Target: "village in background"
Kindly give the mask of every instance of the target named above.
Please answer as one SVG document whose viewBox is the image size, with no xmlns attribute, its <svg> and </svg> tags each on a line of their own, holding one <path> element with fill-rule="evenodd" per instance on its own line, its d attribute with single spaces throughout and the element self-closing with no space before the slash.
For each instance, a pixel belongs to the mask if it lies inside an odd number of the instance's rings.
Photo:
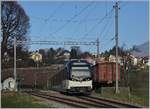
<svg viewBox="0 0 150 109">
<path fill-rule="evenodd" d="M 36 51 L 32 52 L 31 52 L 26 51 L 19 53 L 19 49 L 17 52 L 18 52 L 17 57 L 17 68 L 36 67 L 40 68 L 45 67 L 51 66 L 59 64 L 64 64 L 64 62 L 70 59 L 84 59 L 86 60 L 94 66 L 95 64 L 96 66 L 96 62 L 102 62 L 100 63 L 107 62 L 116 62 L 115 51 L 115 46 L 111 49 L 100 54 L 99 53 L 99 58 L 96 57 L 98 57 L 96 53 L 95 54 L 88 52 L 82 52 L 79 46 L 72 46 L 70 51 L 63 48 L 53 49 L 54 48 L 46 49 L 40 49 Z M 134 69 L 146 69 L 148 68 L 150 64 L 149 62 L 148 47 L 149 42 L 147 42 L 138 46 L 134 46 L 130 49 L 124 49 L 123 47 L 119 47 L 119 54 L 118 61 L 121 67 L 122 80 L 123 79 L 125 79 L 128 75 L 127 71 L 128 72 Z M 2 85 L 2 89 L 9 90 L 14 90 L 14 84 L 13 84 L 9 86 L 7 84 L 9 80 L 16 81 L 12 78 L 8 78 L 10 75 L 13 76 L 13 71 L 12 73 L 8 72 L 11 74 L 6 74 L 5 72 L 5 76 L 2 72 L 2 79 L 3 83 Z M 13 57 L 7 54 L 7 51 L 4 55 L 4 59 L 3 57 L 2 62 L 3 63 L 2 67 L 6 69 L 11 68 L 13 68 Z M 21 78 L 22 77 L 18 77 L 19 81 Z M 126 82 L 127 85 L 127 79 L 125 82 Z M 147 48 L 147 50 L 144 49 Z"/>
</svg>

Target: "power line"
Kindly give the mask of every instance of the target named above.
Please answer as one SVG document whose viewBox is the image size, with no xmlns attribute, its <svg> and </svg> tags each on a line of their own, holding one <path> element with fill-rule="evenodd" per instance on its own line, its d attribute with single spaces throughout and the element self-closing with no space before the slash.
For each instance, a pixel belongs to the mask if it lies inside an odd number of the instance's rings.
<svg viewBox="0 0 150 109">
<path fill-rule="evenodd" d="M 62 19 L 62 18 L 53 18 L 53 19 L 49 20 L 53 22 L 68 22 L 69 21 L 69 19 Z M 85 18 L 79 20 L 79 19 L 75 19 L 69 22 L 75 22 L 75 23 L 77 22 L 80 23 L 80 24 L 84 22 Z M 86 21 L 88 21 L 88 22 L 93 22 L 94 21 L 95 22 L 95 21 L 98 21 L 100 18 L 90 18 L 90 19 L 86 19 Z M 46 18 L 42 18 L 42 17 L 31 16 L 33 18 L 37 19 L 37 20 L 41 20 L 41 21 L 45 22 Z M 88 13 L 89 14 L 89 13 Z M 89 16 L 89 15 L 88 16 Z"/>
<path fill-rule="evenodd" d="M 84 37 L 88 35 L 90 33 L 101 23 L 105 20 L 105 18 L 113 12 L 113 8 L 112 8 L 109 13 L 100 19 L 97 23 L 97 24 L 92 27 L 89 32 L 87 32 L 84 36 Z"/>
<path fill-rule="evenodd" d="M 111 16 L 112 18 L 112 13 L 110 17 L 108 20 L 107 22 L 106 20 L 106 24 L 105 24 L 103 29 L 101 29 L 100 35 L 101 37 L 103 32 L 104 33 L 110 21 Z M 99 37 L 97 40 L 97 56 L 99 56 Z M 107 16 L 107 13 L 106 14 Z"/>
<path fill-rule="evenodd" d="M 89 16 L 93 11 L 96 5 L 96 3 L 92 9 L 90 9 L 90 10 L 84 17 L 84 18 L 79 21 L 73 34 L 75 35 L 75 33 L 80 33 L 76 31 L 78 30 L 76 29 L 79 29 L 79 25 L 85 22 L 85 21 L 89 21 L 87 22 L 92 21 L 99 20 L 99 18 L 95 19 L 97 18 L 93 19 L 87 19 Z M 93 2 L 93 4 L 94 4 L 94 3 Z"/>
<path fill-rule="evenodd" d="M 46 18 L 34 16 L 30 15 L 32 18 L 43 21 L 44 23 L 45 19 Z"/>
<path fill-rule="evenodd" d="M 48 21 L 53 17 L 54 17 L 54 16 L 59 9 L 64 3 L 62 1 L 59 6 L 54 9 L 54 11 L 52 11 L 52 13 L 48 16 L 50 17 L 45 18 L 41 17 L 37 16 L 39 17 L 35 16 L 30 15 L 31 17 L 35 19 L 40 20 L 46 23 Z"/>
<path fill-rule="evenodd" d="M 61 7 L 63 7 L 61 6 L 65 3 L 63 2 L 61 2 L 59 6 L 55 9 L 47 19 L 45 19 L 45 23 L 51 19 L 53 16 L 54 18 L 54 16 L 59 9 Z"/>
<path fill-rule="evenodd" d="M 130 3 L 125 2 L 121 2 L 120 5 L 120 7 L 124 7 L 128 5 Z"/>
<path fill-rule="evenodd" d="M 111 27 L 112 27 L 113 21 L 111 21 L 111 18 L 105 26 L 103 30 L 104 31 L 100 31 L 103 32 L 103 36 L 102 33 L 100 34 L 101 40 L 106 37 L 109 32 Z M 110 28 L 107 28 L 108 27 Z M 106 30 L 106 31 L 105 32 L 105 30 Z"/>
<path fill-rule="evenodd" d="M 102 30 L 101 28 L 100 38 L 101 36 L 102 37 L 102 33 L 104 33 L 110 22 L 112 18 L 112 14 L 113 15 L 112 13 L 110 17 L 104 26 Z M 101 39 L 102 39 L 102 38 L 101 38 Z"/>
<path fill-rule="evenodd" d="M 109 39 L 106 43 L 103 44 L 103 46 L 101 45 L 101 49 L 104 49 L 109 46 L 108 45 L 110 45 L 110 43 L 112 43 L 113 41 L 112 39 Z M 105 48 L 104 47 L 105 47 Z"/>
<path fill-rule="evenodd" d="M 67 25 L 75 18 L 77 17 L 84 12 L 87 8 L 91 6 L 93 2 L 90 2 L 87 6 L 82 9 L 81 10 L 81 11 L 71 17 L 65 24 L 60 27 L 55 31 L 49 34 L 51 35 L 56 33 L 60 31 Z"/>
<path fill-rule="evenodd" d="M 74 9 L 75 7 L 75 14 L 77 14 L 77 8 L 78 8 L 76 3 Z"/>
<path fill-rule="evenodd" d="M 113 36 L 112 38 L 109 39 L 109 40 L 103 44 L 102 42 L 104 42 L 104 41 L 102 41 L 102 38 L 104 40 L 104 38 L 106 38 L 107 34 L 109 33 L 110 29 L 112 27 L 113 22 L 111 22 L 109 27 L 105 33 L 105 35 L 103 35 L 103 37 L 101 38 L 101 46 L 102 46 L 102 49 L 105 49 L 103 47 L 105 47 L 106 48 L 108 45 L 110 45 L 111 42 L 113 42 L 115 38 L 113 35 L 109 35 L 109 36 Z M 105 36 L 105 37 L 104 36 Z M 103 38 L 104 37 L 104 38 Z"/>
<path fill-rule="evenodd" d="M 107 5 L 108 2 L 106 0 L 105 4 L 106 12 L 106 16 L 108 12 L 108 3 Z"/>
<path fill-rule="evenodd" d="M 47 24 L 47 20 L 48 22 L 53 16 L 54 18 L 54 16 L 59 9 L 63 4 L 63 2 L 61 2 L 59 6 L 54 9 L 54 10 L 47 19 L 44 19 L 44 24 L 45 22 L 44 26 L 45 25 Z M 40 33 L 44 32 L 42 31 L 46 29 L 43 28 L 43 26 L 41 26 Z"/>
</svg>

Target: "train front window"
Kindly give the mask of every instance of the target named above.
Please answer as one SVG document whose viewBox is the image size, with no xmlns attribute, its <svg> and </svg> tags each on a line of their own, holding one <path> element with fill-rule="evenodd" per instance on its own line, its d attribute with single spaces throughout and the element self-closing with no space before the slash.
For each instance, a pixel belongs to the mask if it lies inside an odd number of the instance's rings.
<svg viewBox="0 0 150 109">
<path fill-rule="evenodd" d="M 72 67 L 71 77 L 75 77 L 86 78 L 91 76 L 90 72 L 88 67 Z"/>
</svg>

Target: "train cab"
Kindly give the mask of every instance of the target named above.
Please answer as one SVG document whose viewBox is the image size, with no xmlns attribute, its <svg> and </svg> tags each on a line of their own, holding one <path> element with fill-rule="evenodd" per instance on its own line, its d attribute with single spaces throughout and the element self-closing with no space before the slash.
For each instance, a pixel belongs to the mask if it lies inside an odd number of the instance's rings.
<svg viewBox="0 0 150 109">
<path fill-rule="evenodd" d="M 72 93 L 84 93 L 89 94 L 91 92 L 92 88 L 92 80 L 91 67 L 89 63 L 85 60 L 71 60 L 66 64 L 67 70 L 67 78 L 63 83 L 67 92 Z"/>
</svg>

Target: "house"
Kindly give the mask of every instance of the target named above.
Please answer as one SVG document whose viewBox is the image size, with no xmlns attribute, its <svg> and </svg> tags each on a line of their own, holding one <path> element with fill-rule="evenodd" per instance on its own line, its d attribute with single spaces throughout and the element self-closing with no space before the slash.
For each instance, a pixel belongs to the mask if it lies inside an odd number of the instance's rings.
<svg viewBox="0 0 150 109">
<path fill-rule="evenodd" d="M 106 58 L 101 56 L 95 59 L 97 62 L 102 62 L 106 61 Z"/>
<path fill-rule="evenodd" d="M 92 53 L 92 56 L 95 58 L 97 58 L 97 53 Z"/>
<path fill-rule="evenodd" d="M 148 66 L 150 66 L 150 60 L 147 60 L 149 61 L 145 64 Z"/>
<path fill-rule="evenodd" d="M 131 60 L 132 64 L 132 65 L 137 66 L 140 68 L 146 68 L 144 67 L 149 66 L 149 57 L 148 56 L 142 57 L 135 57 L 134 55 L 130 55 Z"/>
<path fill-rule="evenodd" d="M 2 81 L 2 90 L 6 90 L 13 91 L 15 90 L 15 79 L 13 77 L 10 77 L 6 78 L 6 79 Z"/>
<path fill-rule="evenodd" d="M 141 62 L 142 60 L 142 64 L 141 68 L 145 68 L 150 65 L 149 58 L 148 56 L 144 56 L 146 57 L 142 57 Z"/>
<path fill-rule="evenodd" d="M 144 64 L 148 63 L 149 59 L 149 58 L 150 57 L 146 56 L 142 58 Z"/>
<path fill-rule="evenodd" d="M 109 62 L 116 62 L 116 57 L 114 55 L 110 55 L 109 58 Z"/>
<path fill-rule="evenodd" d="M 70 57 L 70 52 L 68 50 L 64 50 L 62 51 L 58 54 L 56 55 L 56 59 L 69 59 Z"/>
<path fill-rule="evenodd" d="M 130 55 L 131 59 L 132 65 L 136 66 L 138 63 L 139 59 L 133 55 Z"/>
<path fill-rule="evenodd" d="M 82 57 L 80 58 L 85 60 L 89 63 L 93 65 L 97 64 L 96 63 L 96 62 L 93 55 L 88 52 L 84 52 L 81 56 Z"/>
<path fill-rule="evenodd" d="M 34 60 L 35 62 L 39 62 L 37 61 L 42 62 L 42 54 L 41 54 L 37 52 L 36 53 L 32 53 L 30 58 Z"/>
<path fill-rule="evenodd" d="M 68 50 L 64 50 L 63 55 L 65 58 L 65 59 L 69 59 L 70 57 L 70 52 Z"/>
<path fill-rule="evenodd" d="M 94 60 L 90 57 L 83 58 L 85 59 L 85 60 L 93 65 L 96 65 L 96 61 Z"/>
<path fill-rule="evenodd" d="M 116 62 L 116 57 L 114 55 L 110 55 L 109 58 L 109 62 Z M 118 63 L 121 65 L 123 65 L 123 61 L 122 57 L 118 56 Z"/>
</svg>

